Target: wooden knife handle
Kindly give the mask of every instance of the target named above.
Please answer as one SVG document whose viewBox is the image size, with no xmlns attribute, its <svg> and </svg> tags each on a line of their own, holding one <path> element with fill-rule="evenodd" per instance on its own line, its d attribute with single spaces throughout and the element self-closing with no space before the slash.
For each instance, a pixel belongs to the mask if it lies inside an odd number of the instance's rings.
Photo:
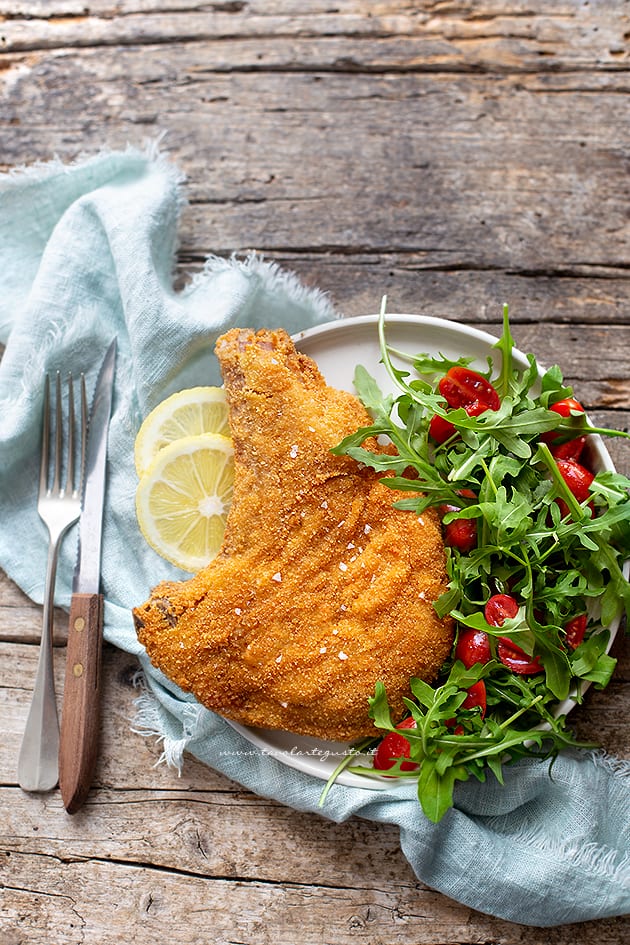
<svg viewBox="0 0 630 945">
<path fill-rule="evenodd" d="M 90 789 L 97 758 L 100 721 L 100 695 L 103 607 L 103 599 L 101 594 L 74 594 L 71 601 L 68 636 L 66 670 L 60 737 L 59 762 L 59 782 L 63 803 L 68 813 L 75 813 L 82 805 Z"/>
</svg>

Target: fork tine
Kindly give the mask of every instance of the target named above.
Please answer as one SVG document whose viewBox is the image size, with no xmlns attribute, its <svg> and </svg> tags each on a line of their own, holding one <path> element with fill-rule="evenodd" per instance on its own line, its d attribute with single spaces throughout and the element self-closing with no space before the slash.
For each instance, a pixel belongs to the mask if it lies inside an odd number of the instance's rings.
<svg viewBox="0 0 630 945">
<path fill-rule="evenodd" d="M 40 497 L 46 493 L 48 481 L 49 446 L 50 424 L 50 379 L 48 373 L 45 379 L 43 412 L 42 423 L 42 437 L 40 467 L 39 491 Z"/>
<path fill-rule="evenodd" d="M 63 435 L 62 401 L 61 394 L 61 383 L 60 372 L 56 371 L 56 419 L 55 444 L 53 491 L 58 495 L 60 488 L 61 460 Z"/>
<path fill-rule="evenodd" d="M 75 446 L 75 420 L 74 397 L 72 373 L 68 373 L 68 425 L 66 474 L 64 492 L 68 494 L 72 493 L 74 486 Z"/>
<path fill-rule="evenodd" d="M 86 388 L 85 376 L 82 372 L 80 376 L 81 396 L 81 436 L 80 459 L 79 482 L 77 488 L 77 492 L 82 494 L 85 471 L 85 465 L 88 425 L 88 408 Z"/>
</svg>

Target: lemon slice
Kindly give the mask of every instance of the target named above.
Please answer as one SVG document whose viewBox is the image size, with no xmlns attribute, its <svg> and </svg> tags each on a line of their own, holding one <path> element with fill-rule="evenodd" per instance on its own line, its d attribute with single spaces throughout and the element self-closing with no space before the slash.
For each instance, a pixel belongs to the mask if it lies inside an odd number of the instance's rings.
<svg viewBox="0 0 630 945">
<path fill-rule="evenodd" d="M 180 438 L 208 433 L 213 433 L 229 436 L 228 411 L 224 389 L 216 387 L 196 387 L 180 391 L 167 398 L 155 407 L 144 420 L 136 437 L 134 453 L 136 469 L 139 478 L 144 474 L 159 451 L 170 443 Z"/>
<path fill-rule="evenodd" d="M 161 449 L 139 482 L 136 494 L 136 509 L 139 526 L 147 542 L 158 554 L 184 570 L 194 573 L 209 563 L 220 550 L 233 491 L 234 475 L 233 450 L 230 439 L 222 435 L 209 433 L 178 439 Z"/>
</svg>

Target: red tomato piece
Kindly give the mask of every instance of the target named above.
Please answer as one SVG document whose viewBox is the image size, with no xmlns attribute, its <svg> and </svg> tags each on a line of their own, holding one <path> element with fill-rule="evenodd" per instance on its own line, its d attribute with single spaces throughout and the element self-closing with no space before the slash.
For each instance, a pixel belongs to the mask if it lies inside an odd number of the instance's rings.
<svg viewBox="0 0 630 945">
<path fill-rule="evenodd" d="M 549 406 L 550 410 L 565 418 L 577 413 L 584 413 L 584 408 L 578 401 L 573 398 L 565 398 Z M 547 431 L 540 436 L 543 442 L 550 443 L 557 439 L 559 435 L 556 431 Z M 580 455 L 573 455 L 574 451 L 565 455 L 559 453 L 560 458 L 567 458 L 578 459 Z M 564 447 L 569 444 L 563 444 Z"/>
<path fill-rule="evenodd" d="M 477 545 L 477 525 L 475 519 L 456 519 L 444 526 L 444 541 L 445 545 L 455 548 L 463 553 L 468 553 Z"/>
<path fill-rule="evenodd" d="M 589 498 L 590 491 L 590 486 L 594 479 L 594 475 L 582 465 L 573 460 L 558 459 L 556 462 L 563 479 L 578 502 L 582 502 Z"/>
<path fill-rule="evenodd" d="M 481 718 L 485 718 L 486 709 L 487 705 L 485 684 L 483 680 L 480 680 L 469 688 L 466 698 L 462 704 L 462 708 L 467 709 L 478 707 L 481 709 Z"/>
<path fill-rule="evenodd" d="M 465 489 L 458 490 L 457 494 L 463 497 L 475 499 L 477 498 L 476 494 L 470 489 L 464 488 Z"/>
<path fill-rule="evenodd" d="M 566 642 L 572 649 L 576 649 L 582 642 L 584 638 L 587 626 L 588 619 L 586 614 L 581 614 L 568 621 L 564 628 L 566 635 Z"/>
<path fill-rule="evenodd" d="M 562 519 L 566 517 L 572 515 L 567 504 L 561 497 L 555 500 L 560 510 Z M 587 505 L 591 512 L 591 517 L 595 516 L 595 507 L 593 502 L 591 502 Z"/>
<path fill-rule="evenodd" d="M 484 615 L 487 623 L 493 626 L 498 627 L 502 626 L 506 619 L 513 618 L 518 614 L 519 606 L 517 601 L 513 596 L 505 594 L 497 594 L 490 597 L 487 602 L 484 609 Z"/>
<path fill-rule="evenodd" d="M 464 405 L 464 409 L 468 416 L 475 417 L 480 415 L 486 411 L 491 409 L 488 404 L 483 401 L 478 400 L 468 404 Z"/>
<path fill-rule="evenodd" d="M 387 770 L 393 767 L 399 758 L 409 758 L 410 752 L 410 744 L 406 738 L 396 732 L 389 732 L 383 739 L 375 752 L 373 762 L 374 768 L 381 770 Z M 411 717 L 404 720 L 395 727 L 398 729 L 411 729 L 417 727 L 415 720 Z M 403 761 L 401 765 L 401 771 L 411 771 L 417 769 L 418 765 L 412 762 Z"/>
<path fill-rule="evenodd" d="M 470 668 L 476 663 L 486 664 L 491 658 L 491 652 L 489 638 L 487 633 L 483 631 L 470 628 L 465 628 L 459 634 L 455 650 L 455 657 L 461 661 L 466 668 Z"/>
<path fill-rule="evenodd" d="M 518 674 L 527 675 L 539 673 L 544 669 L 539 656 L 532 657 L 527 654 L 510 639 L 506 637 L 499 637 L 497 645 L 497 653 L 501 662 L 513 672 Z"/>
<path fill-rule="evenodd" d="M 445 442 L 456 433 L 456 429 L 454 425 L 444 418 L 436 414 L 432 418 L 429 424 L 429 434 L 436 443 L 441 444 Z"/>
<path fill-rule="evenodd" d="M 457 433 L 456 427 L 448 420 L 438 415 L 434 415 L 431 420 L 429 426 L 429 434 L 439 445 L 445 442 Z M 469 416 L 478 416 L 487 410 L 490 409 L 486 403 L 479 401 L 475 401 L 472 403 L 463 405 L 464 409 Z"/>
<path fill-rule="evenodd" d="M 465 699 L 461 707 L 465 709 L 470 709 L 478 706 L 481 710 L 481 719 L 485 717 L 487 705 L 486 693 L 486 689 L 484 681 L 480 680 L 469 688 Z M 446 719 L 446 724 L 450 727 L 454 727 L 454 734 L 459 735 L 464 734 L 464 729 L 462 725 L 457 723 L 457 718 Z"/>
<path fill-rule="evenodd" d="M 452 366 L 439 383 L 439 391 L 451 407 L 456 408 L 469 406 L 479 403 L 484 407 L 478 411 L 482 413 L 484 409 L 498 410 L 500 406 L 500 398 L 495 388 L 485 377 L 469 368 L 461 366 Z"/>
<path fill-rule="evenodd" d="M 586 436 L 581 436 L 560 444 L 550 446 L 550 450 L 555 459 L 560 459 L 578 461 L 584 448 L 586 441 Z"/>
<path fill-rule="evenodd" d="M 584 408 L 578 401 L 571 397 L 558 401 L 548 408 L 563 417 L 568 417 L 573 413 L 584 413 Z"/>
</svg>

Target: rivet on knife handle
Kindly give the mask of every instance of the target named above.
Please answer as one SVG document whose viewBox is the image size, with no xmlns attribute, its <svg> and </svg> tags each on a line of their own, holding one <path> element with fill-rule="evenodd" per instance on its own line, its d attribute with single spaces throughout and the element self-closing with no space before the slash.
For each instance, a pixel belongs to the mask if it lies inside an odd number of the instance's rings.
<svg viewBox="0 0 630 945">
<path fill-rule="evenodd" d="M 69 621 L 64 697 L 61 725 L 59 759 L 59 782 L 62 799 L 68 813 L 75 813 L 82 805 L 89 791 L 97 761 L 100 723 L 100 698 L 101 654 L 103 615 L 103 600 L 101 594 L 75 594 L 72 599 Z"/>
</svg>

